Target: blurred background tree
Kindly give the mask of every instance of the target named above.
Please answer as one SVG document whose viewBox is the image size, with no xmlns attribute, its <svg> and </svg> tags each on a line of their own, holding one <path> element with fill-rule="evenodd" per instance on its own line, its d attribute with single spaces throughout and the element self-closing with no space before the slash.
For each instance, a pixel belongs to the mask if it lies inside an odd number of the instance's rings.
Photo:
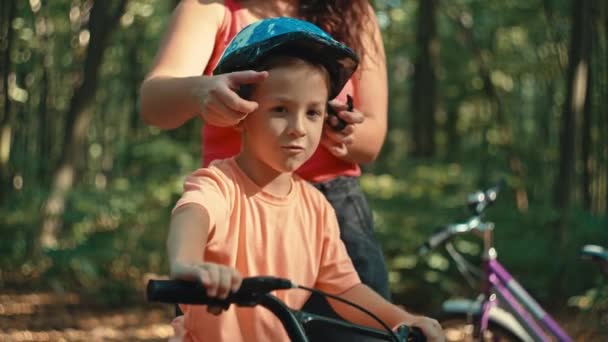
<svg viewBox="0 0 608 342">
<path fill-rule="evenodd" d="M 372 202 L 380 240 L 391 269 L 391 283 L 397 301 L 430 314 L 449 296 L 467 294 L 466 286 L 440 251 L 421 259 L 414 252 L 436 226 L 465 218 L 465 194 L 504 178 L 509 186 L 487 215 L 497 224 L 496 243 L 502 260 L 540 302 L 559 312 L 574 313 L 607 303 L 597 298 L 598 270 L 577 257 L 580 247 L 587 242 L 608 246 L 608 60 L 607 56 L 608 2 L 597 0 L 480 1 L 476 0 L 375 0 L 374 4 L 384 36 L 390 77 L 389 131 L 383 152 L 375 163 L 366 167 L 362 183 Z M 76 292 L 108 303 L 137 302 L 147 274 L 166 274 L 165 240 L 170 210 L 180 192 L 183 177 L 200 165 L 200 121 L 195 120 L 169 133 L 143 125 L 138 115 L 138 87 L 148 70 L 175 1 L 147 0 L 28 0 L 4 0 L 0 5 L 0 246 L 0 287 L 7 290 L 30 289 Z M 478 239 L 464 238 L 457 241 L 457 248 L 476 259 L 480 250 Z"/>
</svg>

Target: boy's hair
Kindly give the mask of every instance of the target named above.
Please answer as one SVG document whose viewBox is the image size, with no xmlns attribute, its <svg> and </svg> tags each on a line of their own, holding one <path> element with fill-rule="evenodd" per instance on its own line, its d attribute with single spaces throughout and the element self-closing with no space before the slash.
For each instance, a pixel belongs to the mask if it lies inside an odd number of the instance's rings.
<svg viewBox="0 0 608 342">
<path fill-rule="evenodd" d="M 328 92 L 331 85 L 330 79 L 330 75 L 324 64 L 314 58 L 306 56 L 306 53 L 290 50 L 292 51 L 277 51 L 267 56 L 258 62 L 253 70 L 262 71 L 268 71 L 276 68 L 300 65 L 304 64 L 318 70 L 323 75 Z M 254 84 L 247 84 L 245 85 L 241 85 L 238 94 L 245 99 L 250 100 L 256 85 Z"/>
</svg>

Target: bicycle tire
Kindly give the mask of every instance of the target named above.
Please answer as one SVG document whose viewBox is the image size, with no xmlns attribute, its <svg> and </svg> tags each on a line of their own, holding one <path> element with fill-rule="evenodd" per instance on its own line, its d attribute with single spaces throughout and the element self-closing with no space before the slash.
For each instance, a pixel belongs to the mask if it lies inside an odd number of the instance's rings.
<svg viewBox="0 0 608 342">
<path fill-rule="evenodd" d="M 491 321 L 488 323 L 488 327 L 482 339 L 474 338 L 473 333 L 474 329 L 474 325 L 477 320 L 474 316 L 472 321 L 468 318 L 466 314 L 450 314 L 442 317 L 439 320 L 446 337 L 446 342 L 456 342 L 454 341 L 464 342 L 525 342 L 512 331 L 496 322 Z"/>
</svg>

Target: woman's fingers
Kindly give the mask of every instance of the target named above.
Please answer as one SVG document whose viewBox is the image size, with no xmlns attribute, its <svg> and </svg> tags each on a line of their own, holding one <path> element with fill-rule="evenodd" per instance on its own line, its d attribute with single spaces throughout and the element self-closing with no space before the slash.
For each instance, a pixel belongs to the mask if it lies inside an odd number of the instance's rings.
<svg viewBox="0 0 608 342">
<path fill-rule="evenodd" d="M 235 92 L 240 89 L 242 85 L 249 85 L 258 84 L 264 81 L 268 76 L 268 71 L 259 71 L 247 70 L 230 73 L 225 75 L 227 82 L 226 87 L 220 88 L 221 90 L 220 94 L 221 99 L 228 108 L 234 111 L 247 114 L 252 112 L 257 109 L 258 105 L 256 102 L 243 99 Z"/>
<path fill-rule="evenodd" d="M 333 155 L 340 158 L 346 156 L 348 153 L 348 146 L 354 142 L 354 137 L 355 125 L 348 125 L 341 131 L 337 131 L 333 130 L 330 126 L 326 124 L 323 130 L 323 134 L 321 144 Z"/>
<path fill-rule="evenodd" d="M 323 134 L 332 141 L 336 143 L 349 145 L 353 143 L 354 139 L 355 128 L 354 125 L 347 125 L 344 129 L 340 131 L 336 131 L 330 128 L 325 128 Z"/>
<path fill-rule="evenodd" d="M 229 109 L 235 112 L 240 113 L 244 116 L 254 111 L 258 108 L 258 103 L 253 101 L 249 101 L 242 98 L 233 90 L 227 86 L 219 89 L 214 93 L 215 97 Z"/>
<path fill-rule="evenodd" d="M 236 90 L 240 89 L 241 85 L 261 83 L 267 78 L 268 72 L 246 71 L 241 71 L 232 73 L 214 76 L 207 78 L 201 78 L 202 85 L 197 91 L 199 97 L 200 105 L 201 115 L 206 122 L 215 126 L 224 127 L 233 126 L 239 123 L 244 117 L 258 108 L 257 102 L 247 100 L 240 97 Z"/>
<path fill-rule="evenodd" d="M 338 116 L 343 120 L 350 124 L 358 124 L 362 123 L 365 119 L 365 116 L 361 112 L 354 110 L 356 111 L 349 111 L 343 110 L 338 112 Z"/>
<path fill-rule="evenodd" d="M 347 110 L 348 108 L 347 104 L 337 100 L 331 100 L 330 102 L 329 100 L 329 105 L 337 112 L 339 112 Z"/>
<path fill-rule="evenodd" d="M 246 117 L 248 113 L 244 113 L 232 110 L 224 104 L 221 100 L 216 98 L 209 103 L 208 108 L 208 117 L 213 116 L 214 121 L 209 123 L 220 127 L 233 126 L 237 124 Z"/>
<path fill-rule="evenodd" d="M 321 143 L 327 150 L 335 156 L 338 157 L 342 157 L 347 155 L 348 153 L 348 149 L 346 145 L 344 144 L 337 143 L 329 139 L 322 139 Z"/>
<path fill-rule="evenodd" d="M 229 87 L 236 90 L 240 88 L 240 85 L 249 84 L 257 84 L 263 82 L 268 76 L 268 71 L 262 71 L 246 70 L 244 71 L 239 71 L 226 74 L 225 75 L 228 81 Z"/>
</svg>

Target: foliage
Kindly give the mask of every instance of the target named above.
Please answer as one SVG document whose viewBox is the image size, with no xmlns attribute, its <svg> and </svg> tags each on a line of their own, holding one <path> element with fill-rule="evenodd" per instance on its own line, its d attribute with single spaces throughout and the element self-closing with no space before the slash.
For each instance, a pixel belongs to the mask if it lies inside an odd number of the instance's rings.
<svg viewBox="0 0 608 342">
<path fill-rule="evenodd" d="M 596 288 L 597 268 L 577 258 L 578 249 L 586 242 L 608 246 L 608 120 L 606 108 L 606 5 L 598 9 L 593 38 L 591 95 L 592 99 L 591 159 L 573 164 L 577 180 L 566 239 L 559 244 L 554 224 L 561 214 L 554 202 L 560 154 L 559 121 L 566 95 L 566 72 L 571 21 L 569 4 L 564 1 L 489 1 L 461 0 L 439 3 L 436 42 L 440 52 L 436 73 L 438 86 L 435 139 L 438 151 L 429 158 L 412 158 L 411 105 L 413 65 L 421 48 L 416 39 L 417 6 L 414 1 L 380 0 L 373 1 L 384 36 L 390 80 L 390 124 L 385 148 L 375 164 L 367 166 L 361 182 L 374 208 L 378 237 L 389 262 L 392 287 L 398 300 L 419 310 L 436 310 L 441 300 L 453 295 L 467 295 L 469 291 L 443 252 L 437 251 L 422 259 L 415 254 L 416 249 L 438 225 L 466 218 L 464 195 L 504 177 L 508 185 L 496 206 L 488 211 L 488 218 L 497 223 L 496 243 L 502 263 L 543 303 L 563 308 L 570 297 L 602 292 Z M 91 120 L 74 162 L 76 180 L 65 197 L 58 247 L 40 250 L 37 243 L 44 218 L 43 208 L 50 193 L 56 172 L 64 157 L 72 97 L 85 76 L 84 67 L 91 35 L 87 25 L 93 1 L 85 0 L 43 2 L 34 0 L 5 2 L 15 4 L 14 16 L 0 34 L 10 38 L 10 50 L 1 62 L 0 124 L 0 286 L 10 288 L 27 286 L 85 293 L 98 300 L 112 303 L 132 301 L 148 274 L 167 274 L 164 242 L 171 208 L 181 190 L 183 177 L 200 165 L 200 124 L 197 120 L 169 133 L 143 125 L 137 113 L 138 88 L 150 66 L 170 14 L 169 2 L 157 0 L 130 0 L 107 41 L 90 110 Z M 474 261 L 479 261 L 479 239 L 464 236 L 455 245 Z M 555 287 L 555 280 L 562 272 L 568 280 L 561 290 L 564 299 L 553 299 L 547 290 Z M 592 185 L 586 189 L 579 184 L 586 165 L 591 165 Z M 514 172 L 512 161 L 520 160 L 521 172 Z M 588 206 L 582 198 L 589 192 L 593 202 Z M 496 92 L 493 98 L 488 93 L 488 86 Z M 112 10 L 120 1 L 109 1 Z M 491 84 L 483 83 L 486 71 Z"/>
</svg>

